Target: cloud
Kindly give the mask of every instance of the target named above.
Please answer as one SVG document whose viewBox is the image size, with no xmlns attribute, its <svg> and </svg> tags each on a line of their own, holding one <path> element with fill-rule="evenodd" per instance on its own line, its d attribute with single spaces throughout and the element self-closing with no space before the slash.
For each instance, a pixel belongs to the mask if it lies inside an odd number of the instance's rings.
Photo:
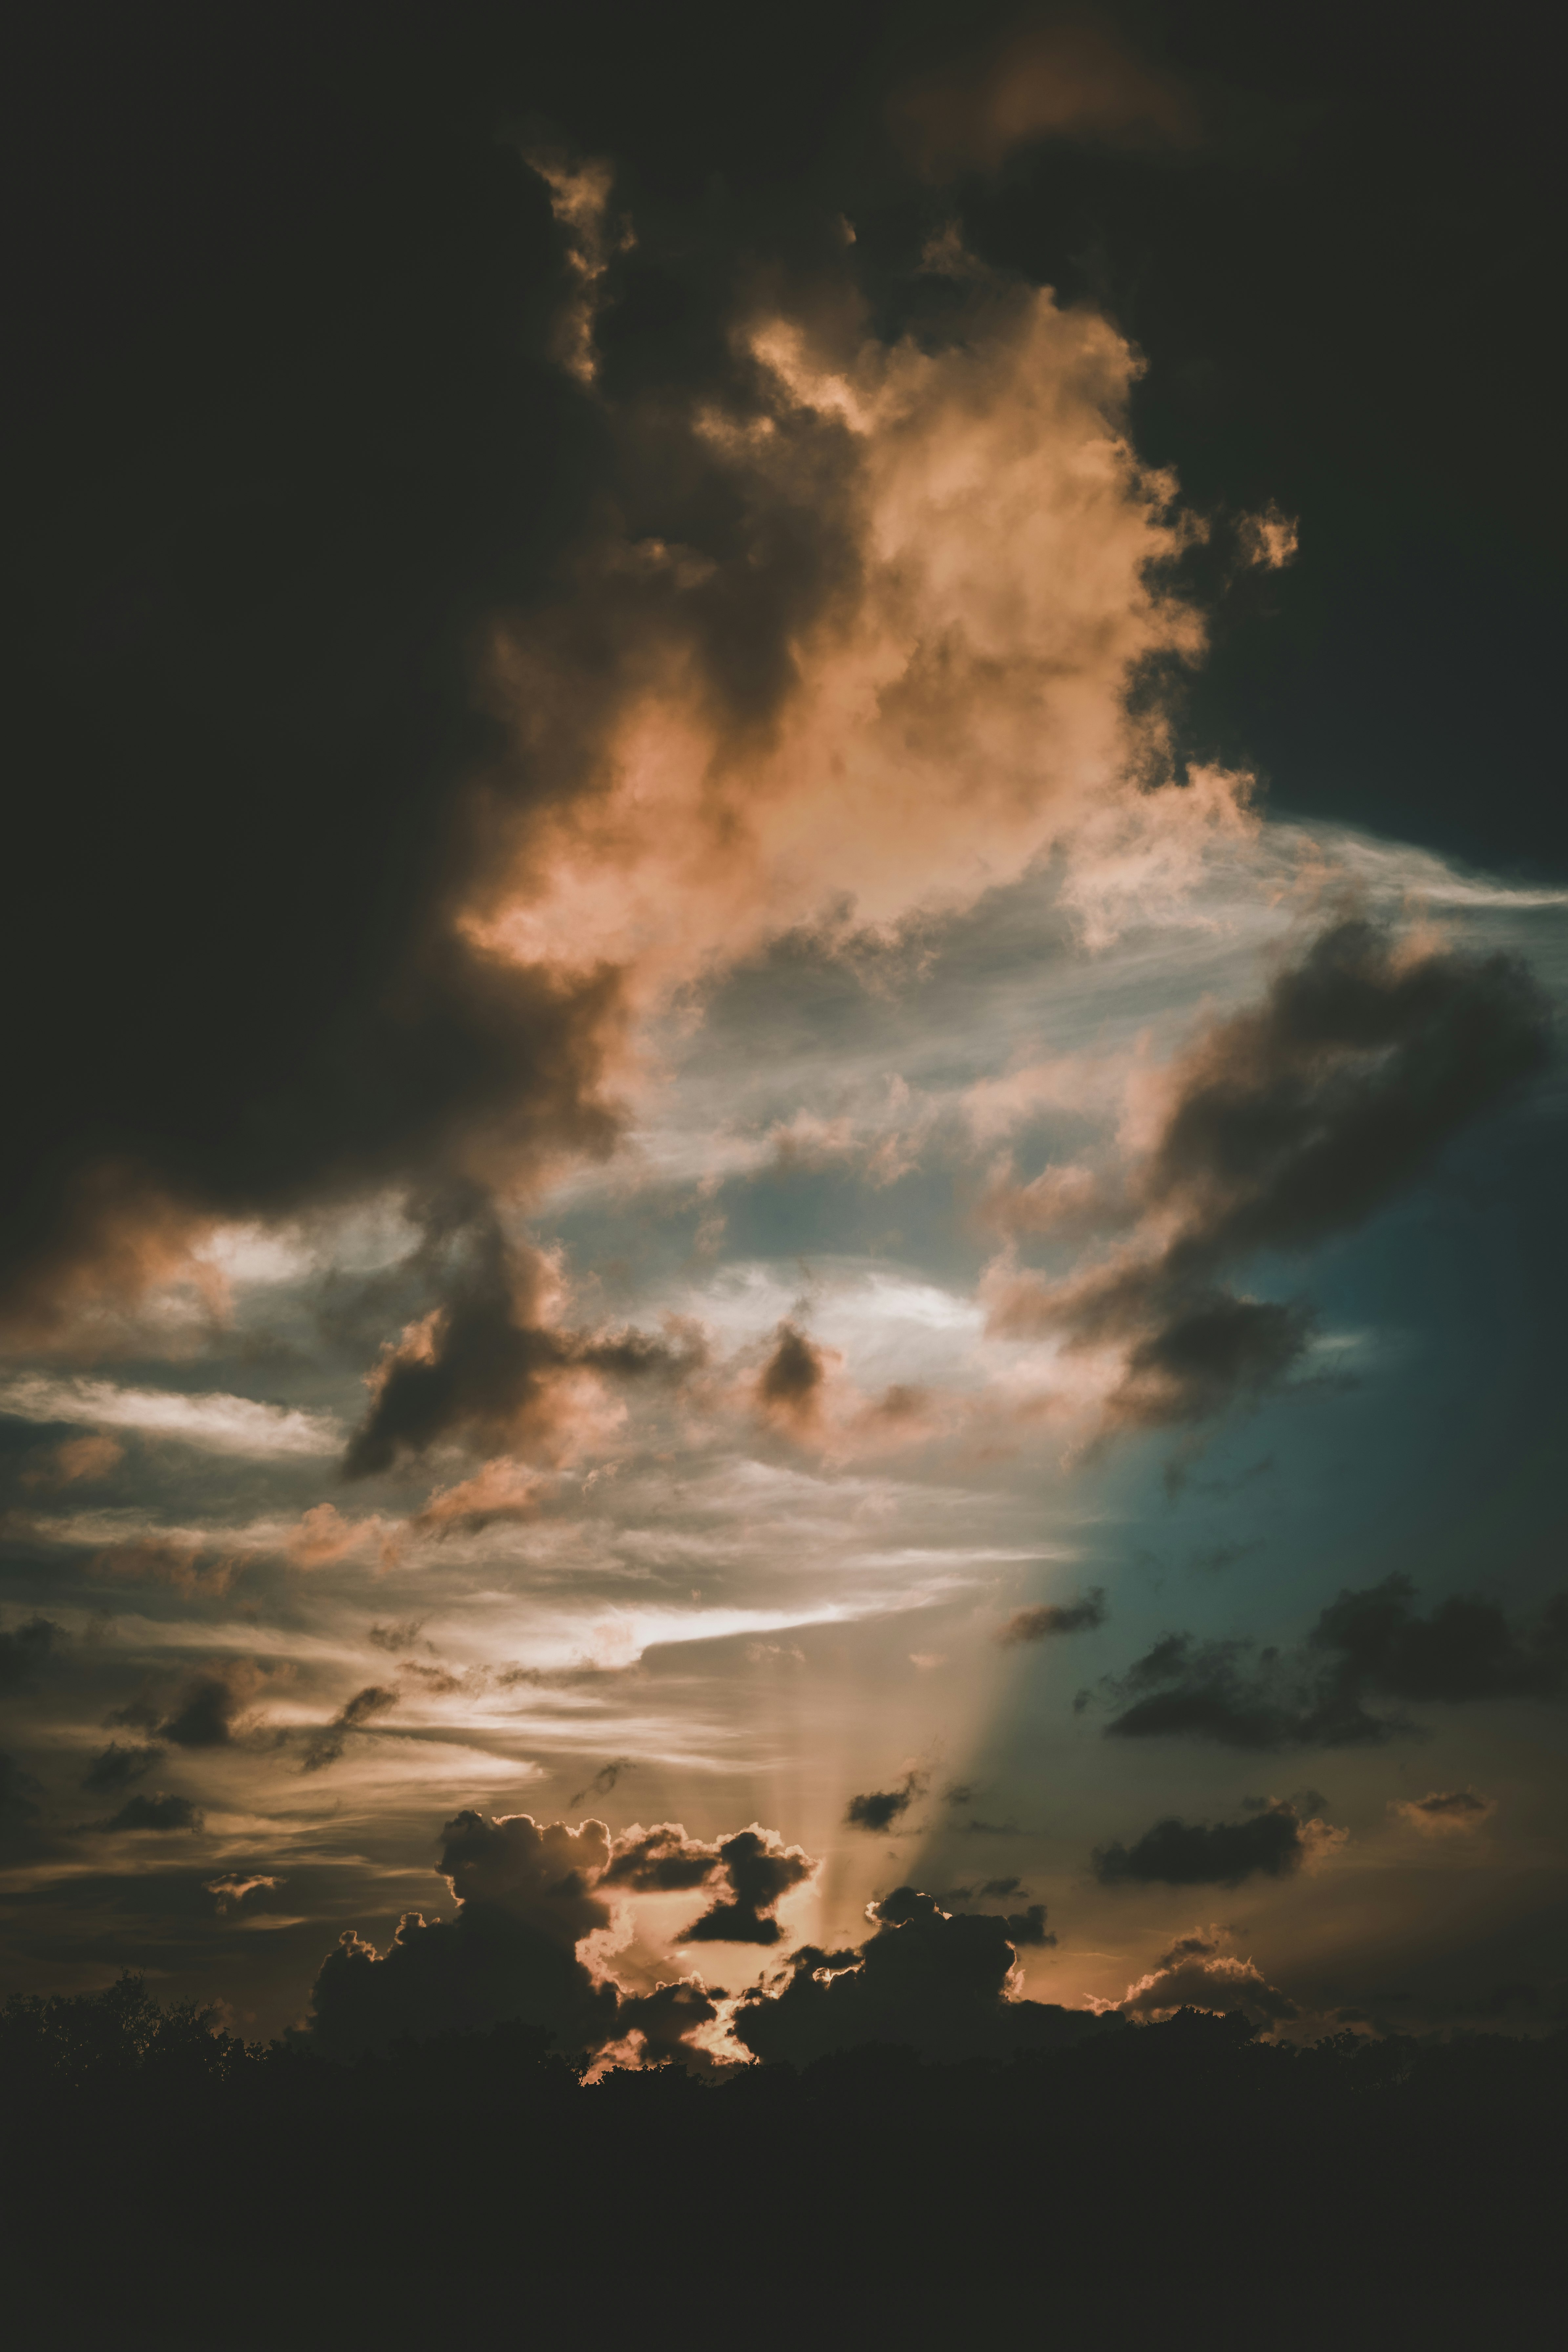
<svg viewBox="0 0 1568 2352">
<path fill-rule="evenodd" d="M 592 1797 L 606 1795 L 616 1787 L 622 1777 L 637 1769 L 633 1759 L 623 1757 L 613 1760 L 601 1768 L 585 1785 L 568 1799 L 568 1805 L 574 1807 Z"/>
<path fill-rule="evenodd" d="M 625 1411 L 606 1392 L 605 1379 L 686 1378 L 701 1360 L 700 1344 L 687 1328 L 661 1339 L 633 1330 L 591 1335 L 567 1329 L 555 1320 L 564 1298 L 558 1268 L 542 1254 L 509 1243 L 489 1213 L 479 1213 L 450 1236 L 454 1254 L 440 1272 L 445 1300 L 386 1347 L 370 1381 L 371 1406 L 345 1456 L 345 1474 L 354 1479 L 390 1469 L 400 1458 L 420 1455 L 440 1438 L 455 1438 L 493 1454 L 510 1453 L 556 1465 L 605 1437 L 616 1427 Z M 419 1523 L 426 1532 L 516 1512 L 523 1493 L 518 1477 L 490 1467 L 494 1475 L 470 1482 L 470 1501 L 453 1489 L 436 1498 Z"/>
<path fill-rule="evenodd" d="M 312 1994 L 311 2037 L 326 2053 L 347 2058 L 406 2035 L 425 2037 L 519 2019 L 551 2032 L 561 2048 L 601 2053 L 607 2063 L 655 2063 L 672 2054 L 700 2073 L 715 2063 L 698 2037 L 720 2014 L 702 1985 L 689 1979 L 631 1996 L 589 1969 L 576 1948 L 612 1924 L 613 1909 L 598 1888 L 651 1893 L 696 1883 L 681 1860 L 742 1875 L 762 1905 L 763 1891 L 744 1874 L 760 1859 L 747 1849 L 725 1863 L 721 1845 L 702 1853 L 676 1823 L 630 1832 L 614 1845 L 603 1822 L 541 1824 L 526 1814 L 491 1820 L 466 1811 L 446 1824 L 439 1866 L 458 1903 L 450 1920 L 406 1914 L 384 1956 L 351 1931 L 323 1961 Z M 723 1843 L 741 1848 L 752 1838 L 773 1864 L 792 1855 L 768 1832 L 749 1832 Z"/>
<path fill-rule="evenodd" d="M 18 1696 L 36 1689 L 43 1674 L 55 1662 L 65 1635 L 61 1627 L 39 1614 L 0 1632 L 0 1696 Z"/>
<path fill-rule="evenodd" d="M 22 1483 L 26 1486 L 58 1489 L 77 1483 L 92 1483 L 109 1475 L 124 1458 L 124 1448 L 115 1440 L 100 1433 L 59 1442 L 47 1465 L 24 1473 Z"/>
<path fill-rule="evenodd" d="M 906 84 L 889 103 L 893 137 L 925 178 L 941 182 L 971 169 L 994 171 L 1019 147 L 1051 138 L 1131 152 L 1184 152 L 1202 137 L 1202 117 L 1193 91 L 1180 77 L 1144 59 L 1110 27 L 1086 21 L 1026 26 L 985 45 L 968 62 L 951 60 L 933 75 Z"/>
<path fill-rule="evenodd" d="M 132 1747 L 111 1741 L 92 1758 L 82 1782 L 82 1787 L 95 1790 L 108 1790 L 126 1786 L 142 1778 L 164 1759 L 166 1749 L 157 1745 Z"/>
<path fill-rule="evenodd" d="M 878 1834 L 888 1830 L 907 1812 L 912 1804 L 926 1792 L 928 1775 L 917 1769 L 910 1769 L 894 1790 L 857 1794 L 850 1797 L 845 1816 L 846 1823 Z"/>
<path fill-rule="evenodd" d="M 1105 1733 L 1121 1739 L 1186 1736 L 1260 1753 L 1289 1747 L 1373 1745 L 1415 1733 L 1416 1727 L 1398 1712 L 1374 1711 L 1373 1702 L 1461 1704 L 1509 1698 L 1559 1696 L 1568 1684 L 1568 1596 L 1551 1601 L 1528 1633 L 1511 1627 L 1497 1602 L 1455 1597 L 1439 1602 L 1426 1618 L 1414 1607 L 1415 1587 L 1397 1574 L 1371 1588 L 1344 1591 L 1321 1612 L 1301 1650 L 1288 1654 L 1237 1640 L 1199 1642 L 1185 1633 L 1166 1634 L 1124 1673 L 1079 1695 L 1079 1710 L 1099 1699 L 1118 1708 Z"/>
<path fill-rule="evenodd" d="M 993 1334 L 1016 1339 L 1058 1335 L 1069 1357 L 1098 1358 L 1105 1367 L 1099 1409 L 1105 1428 L 1194 1425 L 1275 1387 L 1301 1362 L 1312 1330 L 1305 1307 L 1245 1296 L 1226 1278 L 1260 1251 L 1293 1253 L 1360 1224 L 1426 1172 L 1447 1142 L 1543 1067 L 1548 1045 L 1545 1002 L 1517 961 L 1396 940 L 1359 917 L 1335 920 L 1271 984 L 1261 1005 L 1210 1023 L 1135 1106 L 1147 1146 L 1116 1172 L 1047 1171 L 1075 1222 L 1125 1233 L 1111 1254 L 1058 1279 L 1019 1266 L 1009 1251 L 991 1265 L 983 1286 Z M 1040 1201 L 1034 1187 L 992 1187 L 992 1215 L 1020 1232 L 1040 1229 Z"/>
<path fill-rule="evenodd" d="M 217 1897 L 216 1909 L 220 1915 L 241 1903 L 247 1895 L 259 1889 L 273 1890 L 286 1882 L 277 1876 L 255 1874 L 225 1873 L 204 1884 L 204 1891 Z"/>
<path fill-rule="evenodd" d="M 332 1504 L 323 1503 L 306 1510 L 288 1537 L 284 1549 L 290 1564 L 308 1571 L 335 1565 L 373 1544 L 379 1549 L 383 1567 L 390 1565 L 396 1555 L 397 1542 L 394 1528 L 379 1518 L 346 1520 Z"/>
<path fill-rule="evenodd" d="M 386 1686 L 371 1685 L 354 1693 L 331 1722 L 313 1733 L 306 1749 L 301 1769 L 308 1773 L 317 1772 L 342 1759 L 350 1732 L 362 1728 L 401 1703 L 402 1694 Z"/>
<path fill-rule="evenodd" d="M 230 1744 L 247 1707 L 264 1684 L 264 1672 L 252 1661 L 237 1660 L 200 1668 L 185 1675 L 176 1687 L 168 1712 L 144 1696 L 111 1712 L 105 1720 L 112 1727 L 153 1731 L 159 1738 L 184 1748 L 208 1748 Z"/>
<path fill-rule="evenodd" d="M 1041 1604 L 1018 1611 L 997 1631 L 996 1641 L 1005 1647 L 1030 1644 L 1059 1636 L 1098 1628 L 1105 1622 L 1107 1612 L 1103 1592 L 1098 1588 L 1074 1602 L 1059 1604 Z"/>
<path fill-rule="evenodd" d="M 106 1832 L 145 1832 L 163 1833 L 200 1831 L 205 1816 L 191 1801 L 177 1795 L 159 1794 L 151 1796 L 140 1793 L 132 1796 L 113 1818 L 93 1826 Z"/>
<path fill-rule="evenodd" d="M 440 1538 L 453 1533 L 476 1534 L 493 1525 L 517 1524 L 537 1514 L 544 1483 L 536 1473 L 507 1456 L 486 1462 L 473 1477 L 436 1491 L 411 1523 L 416 1532 Z"/>
<path fill-rule="evenodd" d="M 773 1349 L 756 1381 L 756 1401 L 763 1415 L 796 1435 L 814 1432 L 819 1420 L 824 1385 L 830 1361 L 837 1360 L 834 1351 L 825 1350 L 790 1321 L 779 1325 Z"/>
<path fill-rule="evenodd" d="M 1496 1810 L 1496 1801 L 1467 1790 L 1430 1792 L 1423 1798 L 1405 1801 L 1391 1801 L 1389 1810 L 1395 1819 L 1430 1837 L 1460 1834 L 1478 1829 Z"/>
<path fill-rule="evenodd" d="M 410 1619 L 384 1623 L 373 1623 L 367 1635 L 373 1644 L 395 1655 L 413 1647 L 423 1630 L 425 1619 Z"/>
<path fill-rule="evenodd" d="M 34 1422 L 84 1421 L 172 1438 L 200 1450 L 258 1459 L 324 1456 L 334 1453 L 342 1441 L 340 1427 L 330 1416 L 224 1393 L 196 1393 L 121 1388 L 103 1381 L 26 1373 L 0 1383 L 0 1410 Z M 102 1439 L 76 1442 L 96 1447 L 89 1458 L 99 1468 L 73 1471 L 72 1475 L 99 1475 L 119 1457 L 104 1454 Z"/>
<path fill-rule="evenodd" d="M 808 1945 L 792 1955 L 784 1975 L 743 1995 L 734 2012 L 732 2032 L 756 2056 L 804 2064 L 836 2051 L 878 2042 L 909 2045 L 923 2057 L 946 2061 L 974 2057 L 1005 2057 L 1021 2049 L 1059 2047 L 1107 2029 L 1094 2014 L 1008 1997 L 1016 1957 L 1013 1923 L 992 1916 L 949 1916 L 931 1897 L 906 1885 L 876 1905 L 877 1929 L 861 1949 L 828 1954 Z M 1023 1940 L 1047 1942 L 1037 1906 L 1022 1916 Z"/>
<path fill-rule="evenodd" d="M 731 1900 L 718 1900 L 677 1937 L 677 1943 L 717 1942 L 772 1945 L 779 1941 L 783 1932 L 773 1910 L 783 1895 L 812 1875 L 816 1865 L 800 1847 L 784 1846 L 774 1834 L 753 1825 L 723 1842 L 718 1853 L 731 1892 Z"/>
<path fill-rule="evenodd" d="M 1184 2007 L 1243 2016 L 1256 2026 L 1268 2028 L 1296 2020 L 1301 2013 L 1296 2001 L 1264 1978 L 1253 1962 L 1215 1951 L 1213 1946 L 1195 1937 L 1177 1946 L 1158 1969 L 1130 1986 L 1120 2006 L 1124 2014 L 1152 2020 L 1167 2017 Z"/>
<path fill-rule="evenodd" d="M 1136 1884 L 1238 1885 L 1252 1875 L 1285 1877 L 1344 1841 L 1346 1832 L 1332 1830 L 1321 1820 L 1303 1821 L 1288 1801 L 1274 1801 L 1263 1811 L 1242 1822 L 1189 1824 L 1177 1817 L 1165 1817 L 1141 1836 L 1130 1849 L 1120 1843 L 1094 1850 L 1092 1867 L 1103 1885 Z"/>
</svg>

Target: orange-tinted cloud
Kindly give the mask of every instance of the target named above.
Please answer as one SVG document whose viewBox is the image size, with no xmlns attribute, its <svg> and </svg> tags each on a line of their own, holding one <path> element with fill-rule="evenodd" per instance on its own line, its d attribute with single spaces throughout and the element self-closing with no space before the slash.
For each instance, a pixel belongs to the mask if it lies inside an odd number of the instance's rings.
<svg viewBox="0 0 1568 2352">
<path fill-rule="evenodd" d="M 889 122 L 896 141 L 925 177 L 941 182 L 966 169 L 995 169 L 1018 147 L 1050 137 L 1133 151 L 1178 152 L 1192 149 L 1203 136 L 1202 116 L 1193 91 L 1177 77 L 1148 62 L 1108 28 L 1089 22 L 1069 20 L 1022 27 L 967 62 L 959 60 L 903 88 L 889 103 Z"/>
</svg>

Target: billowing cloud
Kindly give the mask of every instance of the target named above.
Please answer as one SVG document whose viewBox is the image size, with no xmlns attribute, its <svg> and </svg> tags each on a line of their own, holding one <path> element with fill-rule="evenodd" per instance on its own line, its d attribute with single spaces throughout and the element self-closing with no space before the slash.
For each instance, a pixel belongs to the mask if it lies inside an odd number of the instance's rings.
<svg viewBox="0 0 1568 2352">
<path fill-rule="evenodd" d="M 1274 1801 L 1247 1819 L 1234 1822 L 1188 1823 L 1175 1816 L 1163 1818 L 1129 1847 L 1120 1843 L 1094 1850 L 1093 1864 L 1096 1877 L 1106 1885 L 1137 1884 L 1240 1885 L 1248 1876 L 1287 1876 L 1343 1842 L 1346 1832 L 1334 1830 L 1320 1819 L 1303 1820 L 1289 1801 Z"/>
<path fill-rule="evenodd" d="M 1184 2007 L 1241 2016 L 1258 2027 L 1270 2028 L 1297 2020 L 1301 2011 L 1289 1995 L 1269 1982 L 1253 1962 L 1217 1950 L 1199 1937 L 1178 1946 L 1156 1969 L 1130 1986 L 1120 2006 L 1123 2014 L 1148 2019 L 1166 2018 Z"/>
<path fill-rule="evenodd" d="M 799 1846 L 785 1846 L 776 1836 L 753 1825 L 723 1842 L 718 1852 L 729 1889 L 729 1899 L 720 1898 L 677 1937 L 678 1943 L 710 1942 L 773 1945 L 781 1939 L 783 1931 L 773 1913 L 780 1897 L 810 1877 L 816 1865 Z"/>
<path fill-rule="evenodd" d="M 1548 1042 L 1544 999 L 1517 961 L 1394 940 L 1360 917 L 1338 920 L 1271 983 L 1261 1006 L 1211 1023 L 1133 1106 L 1147 1145 L 1109 1174 L 1061 1168 L 1023 1188 L 993 1188 L 992 1214 L 1018 1233 L 1040 1233 L 1059 1215 L 1072 1231 L 1097 1224 L 1126 1234 L 1112 1254 L 1058 1278 L 1019 1267 L 1010 1252 L 991 1267 L 984 1286 L 993 1332 L 1013 1339 L 1058 1335 L 1068 1352 L 1105 1364 L 1100 1409 L 1107 1427 L 1195 1424 L 1277 1384 L 1302 1360 L 1312 1329 L 1308 1309 L 1237 1292 L 1226 1277 L 1262 1251 L 1294 1252 L 1360 1224 L 1426 1171 L 1451 1138 L 1542 1068 Z"/>
<path fill-rule="evenodd" d="M 1009 1997 L 1017 1940 L 1045 1941 L 1043 1920 L 1025 1914 L 1023 1939 L 1010 1934 L 1011 1922 L 995 1916 L 947 1914 L 931 1896 L 903 1886 L 876 1906 L 877 1928 L 862 1948 L 828 1954 L 808 1945 L 792 1955 L 786 1975 L 743 1996 L 734 2013 L 732 2032 L 758 2057 L 804 2063 L 838 2050 L 873 2042 L 904 2043 L 928 2058 L 1005 2057 L 1021 2049 L 1062 2047 L 1106 2027 L 1094 2014 Z"/>
<path fill-rule="evenodd" d="M 1301 1651 L 1289 1654 L 1235 1640 L 1201 1642 L 1185 1633 L 1166 1634 L 1124 1674 L 1079 1696 L 1079 1709 L 1097 1697 L 1119 1709 L 1106 1727 L 1107 1736 L 1126 1738 L 1190 1737 L 1259 1752 L 1297 1745 L 1330 1748 L 1379 1743 L 1415 1730 L 1403 1714 L 1374 1711 L 1371 1702 L 1459 1704 L 1508 1698 L 1556 1697 L 1568 1685 L 1568 1596 L 1552 1601 L 1528 1632 L 1511 1626 L 1499 1603 L 1450 1597 L 1424 1617 L 1414 1605 L 1415 1587 L 1397 1574 L 1362 1591 L 1345 1590 L 1321 1612 Z"/>
<path fill-rule="evenodd" d="M 1079 1632 L 1097 1629 L 1105 1622 L 1107 1610 L 1103 1592 L 1098 1589 L 1072 1602 L 1041 1604 L 1016 1611 L 998 1631 L 995 1639 L 1004 1646 L 1028 1645 Z"/>
</svg>

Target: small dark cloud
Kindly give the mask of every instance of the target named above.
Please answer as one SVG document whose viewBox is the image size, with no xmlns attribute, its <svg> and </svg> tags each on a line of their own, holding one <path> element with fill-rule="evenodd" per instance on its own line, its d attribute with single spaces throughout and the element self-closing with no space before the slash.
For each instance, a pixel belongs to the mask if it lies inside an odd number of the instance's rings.
<svg viewBox="0 0 1568 2352">
<path fill-rule="evenodd" d="M 799 1431 L 807 1428 L 816 1419 L 826 1370 L 824 1354 L 794 1322 L 785 1321 L 777 1328 L 773 1348 L 759 1376 L 756 1388 L 757 1402 L 764 1414 Z"/>
<path fill-rule="evenodd" d="M 1002 1836 L 1016 1835 L 1019 1833 L 1017 1823 L 1012 1820 L 997 1822 L 973 1816 L 963 1827 L 963 1833 L 987 1836 Z"/>
<path fill-rule="evenodd" d="M 411 1649 L 422 1633 L 425 1620 L 412 1618 L 384 1624 L 377 1622 L 370 1627 L 368 1637 L 373 1644 L 392 1654 L 397 1654 Z"/>
<path fill-rule="evenodd" d="M 135 1747 L 111 1741 L 94 1756 L 83 1779 L 82 1787 L 94 1790 L 109 1790 L 127 1786 L 142 1778 L 164 1759 L 167 1750 L 157 1745 Z"/>
<path fill-rule="evenodd" d="M 1005 1622 L 994 1638 L 1004 1646 L 1028 1644 L 1097 1628 L 1104 1623 L 1108 1614 L 1103 1591 L 1098 1588 L 1075 1601 L 1063 1604 L 1043 1604 L 1018 1611 Z"/>
<path fill-rule="evenodd" d="M 0 1750 L 0 1859 L 17 1861 L 37 1852 L 42 1843 L 42 1790 L 35 1779 L 11 1756 Z"/>
<path fill-rule="evenodd" d="M 893 1790 L 859 1793 L 850 1797 L 845 1817 L 846 1824 L 875 1833 L 885 1832 L 906 1814 L 913 1803 L 926 1791 L 927 1776 L 918 1769 L 911 1769 Z"/>
<path fill-rule="evenodd" d="M 386 1686 L 372 1685 L 355 1693 L 329 1724 L 321 1727 L 311 1738 L 305 1753 L 301 1769 L 310 1774 L 326 1768 L 339 1760 L 344 1752 L 348 1734 L 365 1726 L 400 1703 L 401 1694 Z"/>
<path fill-rule="evenodd" d="M 1174 1815 L 1159 1821 L 1129 1848 L 1119 1843 L 1095 1850 L 1092 1859 L 1096 1876 L 1102 1885 L 1156 1884 L 1173 1885 L 1218 1885 L 1236 1886 L 1252 1875 L 1280 1877 L 1297 1871 L 1321 1841 L 1321 1824 L 1305 1823 L 1289 1802 L 1277 1802 L 1262 1812 L 1237 1822 L 1188 1823 Z"/>
<path fill-rule="evenodd" d="M 178 1690 L 171 1711 L 160 1720 L 158 1711 L 142 1699 L 110 1714 L 110 1725 L 155 1730 L 159 1738 L 181 1748 L 202 1748 L 228 1745 L 233 1739 L 235 1724 L 253 1697 L 262 1679 L 257 1668 L 247 1662 L 237 1661 L 189 1675 Z"/>
<path fill-rule="evenodd" d="M 980 1793 L 977 1785 L 965 1782 L 954 1782 L 942 1791 L 942 1803 L 958 1809 L 973 1804 Z"/>
<path fill-rule="evenodd" d="M 785 1847 L 774 1836 L 752 1828 L 741 1832 L 719 1846 L 719 1855 L 732 1899 L 716 1902 L 674 1940 L 680 1943 L 701 1941 L 772 1945 L 779 1940 L 783 1932 L 773 1912 L 782 1896 L 811 1875 L 815 1864 L 799 1847 Z"/>
<path fill-rule="evenodd" d="M 636 1769 L 633 1759 L 622 1757 L 603 1766 L 584 1787 L 567 1799 L 568 1807 L 574 1807 L 591 1798 L 609 1794 L 623 1777 Z"/>
<path fill-rule="evenodd" d="M 191 1801 L 178 1795 L 138 1793 L 132 1796 L 114 1817 L 95 1826 L 106 1832 L 150 1832 L 163 1833 L 200 1831 L 205 1816 Z"/>
<path fill-rule="evenodd" d="M 66 1637 L 60 1626 L 40 1615 L 0 1632 L 0 1696 L 18 1696 L 37 1688 L 42 1674 L 56 1659 Z"/>
</svg>

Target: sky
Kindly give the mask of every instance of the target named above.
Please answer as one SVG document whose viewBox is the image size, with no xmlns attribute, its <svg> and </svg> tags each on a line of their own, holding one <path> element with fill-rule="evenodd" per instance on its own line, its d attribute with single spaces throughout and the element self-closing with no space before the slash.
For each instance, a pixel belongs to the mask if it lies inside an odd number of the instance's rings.
<svg viewBox="0 0 1568 2352">
<path fill-rule="evenodd" d="M 948 2056 L 1195 2001 L 1288 2036 L 1562 2021 L 1568 1601 L 1561 1482 L 1568 1268 L 1560 1234 L 1568 870 L 1552 667 L 1558 513 L 1542 439 L 1546 123 L 1524 11 L 1461 58 L 1416 18 L 1227 9 L 806 8 L 780 28 L 695 5 L 544 26 L 528 11 L 80 14 L 37 27 L 17 173 L 27 356 L 17 400 L 10 1097 L 0 1303 L 0 1988 L 92 1991 L 130 1968 L 253 2038 L 299 2029 L 332 2049 L 521 2014 L 606 2063 L 722 2066 L 880 2036 Z"/>
</svg>

